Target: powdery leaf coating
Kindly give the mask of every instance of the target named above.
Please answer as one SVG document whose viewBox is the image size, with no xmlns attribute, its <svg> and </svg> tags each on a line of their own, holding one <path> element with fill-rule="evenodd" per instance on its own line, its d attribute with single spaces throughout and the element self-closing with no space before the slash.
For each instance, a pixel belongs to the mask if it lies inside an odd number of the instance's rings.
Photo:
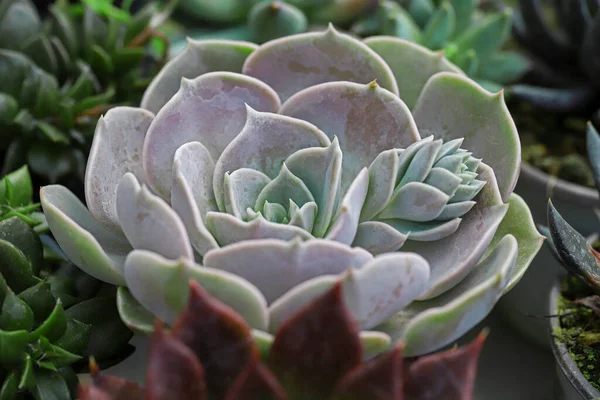
<svg viewBox="0 0 600 400">
<path fill-rule="evenodd" d="M 245 62 L 243 68 L 243 73 L 259 79 L 275 89 L 283 102 L 299 91 L 321 83 L 337 81 L 346 81 L 366 84 L 374 80 L 378 81 L 380 85 L 395 94 L 398 93 L 396 82 L 390 69 L 383 59 L 365 45 L 347 35 L 341 34 L 331 26 L 324 32 L 305 33 L 286 37 L 268 42 L 256 50 Z"/>
<path fill-rule="evenodd" d="M 213 72 L 201 76 L 193 80 L 182 78 L 180 90 L 158 112 L 148 131 L 143 150 L 143 163 L 150 187 L 163 197 L 168 199 L 171 183 L 173 158 L 177 149 L 185 143 L 196 141 L 204 145 L 214 160 L 217 160 L 225 148 L 240 132 L 247 119 L 246 107 L 250 106 L 259 111 L 270 112 L 277 112 L 280 105 L 277 95 L 270 87 L 253 78 L 238 74 L 223 72 Z"/>
<path fill-rule="evenodd" d="M 141 163 L 143 145 L 147 131 L 155 115 L 142 109 L 126 107 L 120 107 L 108 111 L 106 115 L 100 118 L 95 131 L 86 169 L 85 182 L 85 197 L 88 208 L 96 220 L 114 232 L 120 233 L 121 229 L 116 209 L 116 195 L 117 187 L 122 177 L 127 173 L 133 173 L 139 181 L 144 182 L 145 176 Z"/>
</svg>

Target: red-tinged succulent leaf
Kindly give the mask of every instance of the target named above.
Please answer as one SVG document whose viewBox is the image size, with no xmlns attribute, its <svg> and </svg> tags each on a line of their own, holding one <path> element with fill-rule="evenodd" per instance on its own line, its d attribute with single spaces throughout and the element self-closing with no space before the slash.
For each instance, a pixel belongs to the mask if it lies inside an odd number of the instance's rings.
<svg viewBox="0 0 600 400">
<path fill-rule="evenodd" d="M 212 297 L 195 281 L 190 281 L 190 295 L 186 307 L 173 325 L 172 335 L 179 340 L 193 351 L 204 368 L 208 397 L 222 398 L 249 361 L 253 358 L 258 356 L 258 349 L 252 338 L 251 329 L 241 316 L 227 306 Z"/>
<path fill-rule="evenodd" d="M 406 379 L 405 394 L 406 398 L 413 400 L 471 400 L 474 386 L 480 352 L 488 332 L 483 332 L 470 344 L 460 348 L 424 356 L 418 359 L 407 368 L 405 379 Z"/>
<path fill-rule="evenodd" d="M 403 377 L 402 373 L 403 367 L 402 350 L 402 346 L 397 346 L 394 350 L 384 353 L 349 372 L 340 382 L 335 390 L 331 400 L 361 400 L 365 399 L 374 400 L 403 400 Z"/>
<path fill-rule="evenodd" d="M 224 400 L 287 400 L 285 392 L 269 369 L 257 358 L 250 361 L 245 368 L 226 395 Z"/>
<path fill-rule="evenodd" d="M 341 283 L 338 282 L 331 290 L 315 300 L 285 322 L 278 330 L 270 351 L 269 364 L 272 370 L 288 393 L 290 400 L 320 400 L 328 398 L 332 393 L 337 382 L 351 370 L 360 364 L 362 356 L 362 349 L 357 327 L 343 301 Z"/>
<path fill-rule="evenodd" d="M 79 400 L 144 400 L 144 389 L 139 385 L 121 378 L 109 376 L 102 376 L 98 366 L 95 361 L 91 358 L 89 365 L 92 378 L 92 383 L 88 387 L 79 387 Z"/>
<path fill-rule="evenodd" d="M 193 351 L 177 338 L 163 332 L 162 324 L 158 324 L 152 336 L 149 358 L 146 374 L 146 400 L 172 400 L 174 396 L 178 399 L 186 399 L 203 400 L 207 398 L 203 368 Z"/>
</svg>

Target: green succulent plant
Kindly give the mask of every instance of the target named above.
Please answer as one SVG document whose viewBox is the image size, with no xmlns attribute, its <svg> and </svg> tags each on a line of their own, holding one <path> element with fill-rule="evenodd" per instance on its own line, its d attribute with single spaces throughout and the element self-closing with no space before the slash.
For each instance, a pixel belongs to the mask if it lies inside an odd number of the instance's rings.
<svg viewBox="0 0 600 400">
<path fill-rule="evenodd" d="M 94 126 L 99 116 L 111 106 L 124 103 L 136 105 L 148 83 L 158 70 L 168 49 L 149 45 L 157 36 L 154 27 L 164 19 L 164 14 L 157 14 L 156 4 L 150 4 L 132 16 L 126 10 L 107 7 L 107 1 L 81 1 L 73 3 L 58 1 L 50 7 L 49 14 L 42 19 L 30 0 L 0 0 L 0 70 L 2 77 L 0 84 L 0 130 L 2 134 L 0 153 L 3 175 L 27 162 L 36 181 L 51 182 L 70 176 L 82 180 Z"/>
<path fill-rule="evenodd" d="M 146 373 L 146 389 L 120 378 L 103 376 L 94 367 L 91 385 L 79 387 L 80 400 L 159 400 L 168 397 L 175 400 L 235 400 L 250 399 L 295 400 L 394 400 L 399 399 L 422 400 L 466 400 L 472 398 L 478 359 L 487 333 L 482 333 L 473 343 L 461 348 L 428 355 L 409 362 L 402 359 L 402 345 L 398 345 L 365 362 L 357 325 L 345 305 L 341 281 L 290 317 L 268 341 L 258 344 L 253 340 L 250 326 L 233 310 L 209 295 L 198 283 L 191 281 L 190 295 L 185 308 L 174 323 L 170 332 L 165 332 L 160 323 L 152 336 Z"/>
<path fill-rule="evenodd" d="M 575 0 L 567 2 L 538 0 L 520 0 L 515 27 L 515 36 L 523 49 L 529 53 L 532 63 L 532 69 L 523 82 L 510 87 L 510 95 L 514 103 L 511 108 L 525 144 L 524 160 L 553 175 L 587 186 L 594 186 L 593 174 L 585 157 L 585 125 L 588 120 L 592 120 L 598 130 L 600 123 L 600 0 Z"/>
<path fill-rule="evenodd" d="M 0 399 L 50 399 L 63 400 L 71 398 L 78 381 L 75 372 L 85 366 L 79 362 L 92 353 L 96 355 L 102 364 L 108 365 L 130 354 L 133 349 L 127 344 L 132 334 L 120 320 L 113 295 L 99 295 L 99 291 L 105 284 L 80 271 L 64 258 L 55 242 L 44 232 L 48 230 L 38 204 L 31 204 L 32 184 L 26 166 L 4 177 L 0 187 Z"/>
<path fill-rule="evenodd" d="M 504 50 L 510 37 L 513 16 L 510 7 L 503 10 L 485 9 L 480 6 L 478 0 L 406 0 L 398 1 L 384 0 L 379 3 L 377 13 L 355 24 L 350 30 L 361 36 L 368 36 L 380 34 L 400 37 L 420 44 L 432 50 L 444 52 L 445 57 L 488 90 L 496 92 L 502 89 L 504 85 L 517 81 L 529 68 L 528 60 L 515 51 Z"/>
<path fill-rule="evenodd" d="M 191 40 L 187 48 L 167 64 L 145 93 L 141 108 L 121 107 L 110 110 L 98 123 L 87 167 L 85 187 L 87 208 L 62 185 L 42 187 L 41 202 L 51 230 L 63 250 L 78 266 L 95 277 L 123 287 L 120 307 L 147 311 L 170 323 L 186 302 L 188 278 L 195 278 L 213 295 L 234 308 L 258 331 L 273 333 L 285 318 L 344 276 L 345 298 L 364 332 L 375 330 L 391 341 L 404 340 L 406 355 L 420 355 L 451 343 L 484 318 L 503 294 L 517 283 L 542 244 L 525 202 L 513 192 L 520 165 L 520 142 L 501 94 L 492 94 L 461 73 L 447 72 L 447 60 L 423 47 L 396 37 L 376 37 L 363 42 L 330 27 L 325 31 L 293 35 L 259 46 L 246 42 Z M 128 312 L 123 319 L 142 330 L 153 323 Z"/>
</svg>

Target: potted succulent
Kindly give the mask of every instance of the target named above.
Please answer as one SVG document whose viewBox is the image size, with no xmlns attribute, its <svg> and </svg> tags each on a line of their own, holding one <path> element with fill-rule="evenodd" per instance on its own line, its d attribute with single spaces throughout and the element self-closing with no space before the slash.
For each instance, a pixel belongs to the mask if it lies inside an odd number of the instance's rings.
<svg viewBox="0 0 600 400">
<path fill-rule="evenodd" d="M 167 397 L 175 400 L 192 399 L 271 399 L 275 400 L 296 399 L 321 399 L 344 400 L 359 399 L 392 400 L 401 398 L 419 400 L 442 398 L 448 400 L 471 400 L 478 359 L 486 334 L 482 332 L 472 344 L 415 359 L 402 359 L 403 345 L 397 345 L 366 361 L 359 334 L 359 329 L 344 301 L 341 281 L 299 310 L 281 325 L 272 340 L 266 343 L 256 343 L 252 337 L 251 327 L 232 309 L 211 296 L 196 281 L 190 281 L 190 294 L 186 305 L 167 333 L 162 324 L 157 322 L 151 341 L 146 370 L 145 388 L 136 383 L 119 378 L 101 375 L 92 360 L 92 383 L 79 387 L 80 400 L 124 400 L 139 399 L 158 400 Z"/>
<path fill-rule="evenodd" d="M 127 343 L 133 334 L 120 320 L 115 301 L 115 290 L 110 291 L 105 284 L 87 275 L 65 259 L 57 245 L 47 233 L 48 227 L 38 205 L 31 202 L 32 185 L 28 170 L 26 166 L 5 176 L 0 183 L 0 292 L 0 399 L 48 399 L 65 400 L 75 396 L 78 379 L 75 374 L 86 369 L 85 358 L 94 354 L 103 366 L 109 366 L 130 355 L 134 348 Z"/>
<path fill-rule="evenodd" d="M 239 312 L 260 336 L 272 334 L 289 316 L 343 278 L 345 299 L 367 341 L 383 335 L 393 342 L 403 341 L 405 355 L 413 356 L 431 352 L 455 341 L 487 315 L 499 298 L 516 284 L 543 243 L 524 201 L 512 192 L 519 171 L 521 143 L 501 95 L 488 92 L 461 73 L 439 72 L 441 55 L 402 39 L 384 36 L 362 42 L 331 28 L 325 31 L 290 36 L 259 46 L 246 42 L 191 40 L 187 48 L 165 66 L 146 91 L 140 108 L 121 107 L 110 110 L 98 123 L 86 172 L 85 188 L 87 208 L 68 189 L 54 184 L 41 189 L 41 202 L 51 230 L 66 255 L 78 266 L 96 278 L 121 286 L 117 302 L 125 322 L 136 331 L 150 333 L 155 316 L 171 324 L 188 299 L 187 280 L 196 279 L 210 294 Z"/>
<path fill-rule="evenodd" d="M 550 201 L 548 207 L 548 225 L 552 240 L 552 249 L 569 275 L 563 273 L 558 276 L 550 295 L 550 308 L 551 332 L 553 336 L 552 347 L 557 361 L 559 374 L 565 393 L 572 393 L 569 398 L 582 398 L 591 399 L 600 397 L 600 363 L 596 357 L 598 350 L 594 339 L 600 332 L 600 315 L 598 291 L 600 285 L 598 261 L 600 257 L 597 251 L 597 234 L 586 239 L 565 220 Z M 590 123 L 588 128 L 587 139 L 588 154 L 596 178 L 600 177 L 600 136 Z"/>
<path fill-rule="evenodd" d="M 160 36 L 155 29 L 166 16 L 169 10 L 159 14 L 155 4 L 149 4 L 134 14 L 105 2 L 79 1 L 71 3 L 61 0 L 52 4 L 47 15 L 40 17 L 33 3 L 28 0 L 1 0 L 0 5 L 0 68 L 3 78 L 0 84 L 0 126 L 4 139 L 0 148 L 1 174 L 5 174 L 27 163 L 32 173 L 35 186 L 61 181 L 79 193 L 93 133 L 98 117 L 109 108 L 117 104 L 138 105 L 142 94 L 152 76 L 156 74 L 167 54 L 166 41 L 162 46 L 152 46 Z"/>
<path fill-rule="evenodd" d="M 531 56 L 532 68 L 523 81 L 508 88 L 509 106 L 523 143 L 523 161 L 520 178 L 515 191 L 520 194 L 531 208 L 536 223 L 545 224 L 546 217 L 544 212 L 548 196 L 578 231 L 587 236 L 596 231 L 594 208 L 600 206 L 598 194 L 593 188 L 594 182 L 590 167 L 585 157 L 585 125 L 590 120 L 599 128 L 600 91 L 598 55 L 600 51 L 600 14 L 597 1 L 556 2 L 535 0 L 520 0 L 515 25 L 515 37 L 523 50 Z M 549 250 L 543 250 L 519 286 L 500 303 L 514 326 L 537 343 L 548 347 L 545 319 L 539 317 L 547 312 L 545 301 L 559 267 Z M 541 293 L 532 298 L 530 293 Z"/>
</svg>

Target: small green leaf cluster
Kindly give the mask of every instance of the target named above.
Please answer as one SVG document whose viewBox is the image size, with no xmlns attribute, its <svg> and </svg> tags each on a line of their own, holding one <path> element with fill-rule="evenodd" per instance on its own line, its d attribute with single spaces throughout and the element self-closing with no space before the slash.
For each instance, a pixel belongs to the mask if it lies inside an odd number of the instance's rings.
<svg viewBox="0 0 600 400">
<path fill-rule="evenodd" d="M 38 211 L 39 205 L 31 202 L 32 185 L 28 170 L 25 166 L 4 177 L 0 183 L 0 400 L 28 398 L 65 400 L 75 396 L 72 391 L 78 383 L 76 372 L 78 362 L 86 363 L 84 357 L 94 354 L 100 361 L 105 361 L 123 352 L 132 334 L 121 322 L 116 307 L 114 298 L 96 296 L 103 284 L 61 259 L 63 255 L 54 241 L 46 234 L 47 228 L 43 214 Z"/>
</svg>

